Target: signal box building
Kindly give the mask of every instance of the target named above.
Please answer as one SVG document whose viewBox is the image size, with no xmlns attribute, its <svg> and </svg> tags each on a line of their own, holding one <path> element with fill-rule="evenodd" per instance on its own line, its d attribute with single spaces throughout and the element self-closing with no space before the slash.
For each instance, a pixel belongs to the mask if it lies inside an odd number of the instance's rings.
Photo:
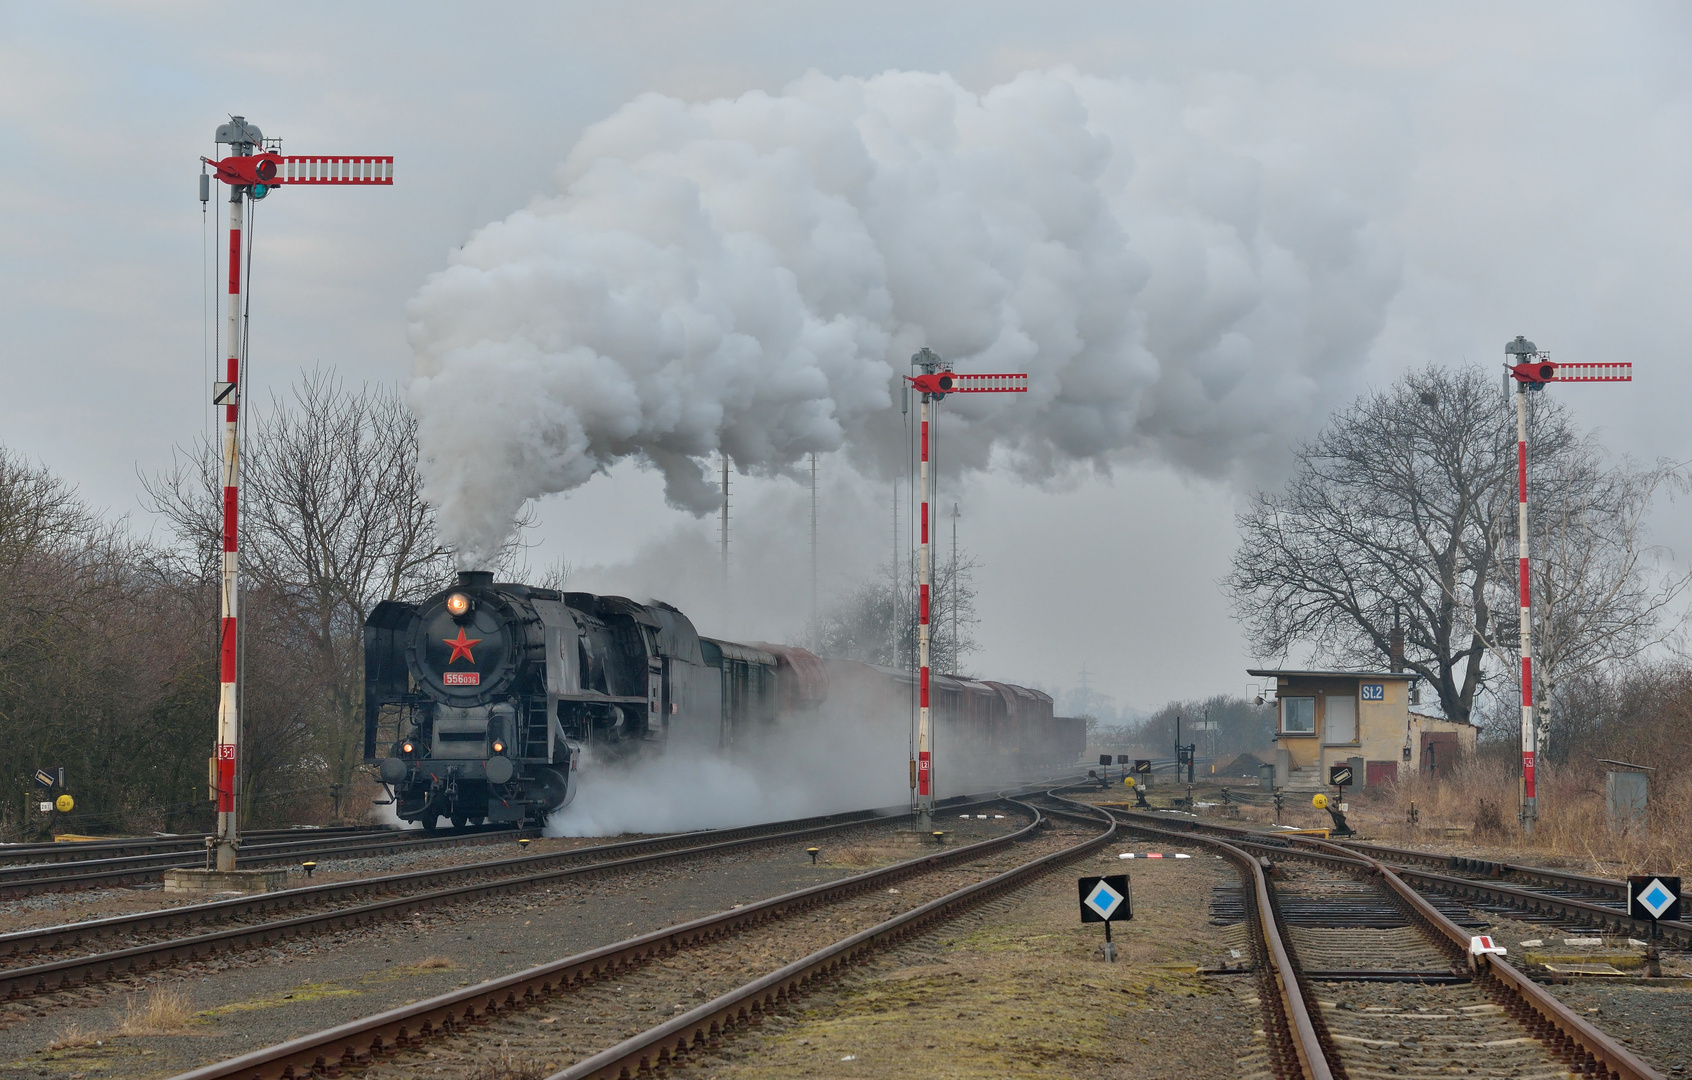
<svg viewBox="0 0 1692 1080">
<path fill-rule="evenodd" d="M 1331 765 L 1351 765 L 1357 788 L 1387 782 L 1414 772 L 1442 776 L 1475 748 L 1476 730 L 1471 724 L 1446 719 L 1437 708 L 1411 702 L 1418 676 L 1412 673 L 1253 669 L 1250 676 L 1275 679 L 1277 716 L 1274 744 L 1275 786 L 1291 791 L 1326 791 Z"/>
</svg>

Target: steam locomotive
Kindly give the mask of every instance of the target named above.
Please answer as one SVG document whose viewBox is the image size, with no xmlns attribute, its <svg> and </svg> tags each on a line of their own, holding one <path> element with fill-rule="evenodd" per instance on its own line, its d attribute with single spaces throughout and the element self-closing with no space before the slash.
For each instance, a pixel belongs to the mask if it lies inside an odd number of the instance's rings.
<svg viewBox="0 0 1692 1080">
<path fill-rule="evenodd" d="M 541 821 L 573 798 L 585 754 L 601 762 L 653 750 L 734 753 L 770 737 L 778 726 L 808 723 L 870 724 L 870 715 L 898 719 L 901 732 L 913 694 L 911 673 L 849 661 L 822 660 L 804 649 L 763 643 L 743 644 L 702 637 L 683 613 L 668 604 L 494 582 L 491 571 L 463 571 L 453 586 L 419 603 L 383 602 L 370 613 L 365 626 L 365 757 L 391 792 L 398 817 L 434 830 L 443 817 L 459 828 L 472 823 Z M 1086 738 L 1081 720 L 1053 717 L 1051 697 L 1029 688 L 934 676 L 932 697 L 938 737 L 957 744 L 955 759 L 984 776 L 1075 761 Z"/>
</svg>

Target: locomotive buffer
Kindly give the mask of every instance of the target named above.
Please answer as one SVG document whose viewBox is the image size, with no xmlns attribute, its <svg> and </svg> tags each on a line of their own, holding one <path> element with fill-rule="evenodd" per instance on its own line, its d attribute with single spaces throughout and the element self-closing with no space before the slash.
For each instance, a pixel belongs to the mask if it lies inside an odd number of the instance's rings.
<svg viewBox="0 0 1692 1080">
<path fill-rule="evenodd" d="M 923 369 L 920 376 L 906 378 L 921 394 L 920 437 L 920 468 L 921 508 L 918 598 L 919 624 L 919 721 L 916 769 L 917 809 L 924 829 L 931 823 L 934 804 L 931 749 L 932 745 L 930 702 L 930 572 L 931 568 L 930 509 L 932 482 L 930 467 L 930 428 L 932 404 L 952 393 L 1027 393 L 1027 374 L 958 374 L 947 369 L 939 356 L 926 347 L 912 357 L 913 364 Z"/>
<path fill-rule="evenodd" d="M 200 178 L 200 201 L 210 203 L 210 176 L 229 186 L 227 329 L 226 378 L 213 384 L 213 401 L 224 408 L 222 443 L 222 521 L 221 612 L 219 657 L 221 690 L 218 711 L 216 752 L 210 763 L 209 782 L 219 810 L 214 868 L 225 875 L 234 873 L 239 837 L 237 814 L 237 770 L 240 736 L 238 670 L 239 533 L 238 529 L 240 429 L 239 416 L 242 369 L 247 353 L 242 315 L 243 285 L 241 270 L 244 251 L 250 260 L 251 246 L 242 242 L 248 204 L 265 198 L 274 188 L 291 185 L 367 186 L 392 184 L 392 156 L 281 155 L 280 140 L 265 140 L 259 128 L 237 115 L 216 129 L 215 143 L 230 146 L 230 156 L 216 161 L 200 159 L 213 170 Z"/>
</svg>

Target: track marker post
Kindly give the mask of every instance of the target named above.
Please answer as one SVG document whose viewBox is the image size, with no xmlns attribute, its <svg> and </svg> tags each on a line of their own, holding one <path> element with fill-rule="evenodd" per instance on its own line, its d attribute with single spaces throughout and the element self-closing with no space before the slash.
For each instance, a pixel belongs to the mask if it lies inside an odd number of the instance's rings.
<svg viewBox="0 0 1692 1080">
<path fill-rule="evenodd" d="M 1532 672 L 1527 446 L 1527 392 L 1541 392 L 1549 382 L 1632 382 L 1632 362 L 1556 364 L 1532 342 L 1520 335 L 1505 345 L 1507 377 L 1516 380 L 1519 596 L 1520 630 L 1521 748 L 1522 754 L 1519 817 L 1524 834 L 1532 835 L 1537 817 L 1536 770 L 1539 735 Z"/>
<path fill-rule="evenodd" d="M 1025 374 L 958 374 L 948 369 L 939 355 L 925 347 L 912 356 L 912 365 L 921 369 L 921 374 L 905 378 L 921 395 L 920 436 L 920 475 L 921 499 L 920 546 L 918 578 L 919 718 L 916 768 L 919 827 L 926 828 L 931 824 L 934 805 L 934 795 L 930 701 L 930 592 L 931 566 L 930 507 L 932 492 L 930 461 L 930 427 L 934 403 L 953 393 L 1027 393 L 1029 377 Z"/>
<path fill-rule="evenodd" d="M 200 159 L 216 179 L 230 187 L 227 260 L 227 341 L 225 378 L 213 382 L 213 404 L 223 407 L 221 573 L 219 666 L 221 687 L 217 720 L 217 740 L 210 770 L 218 813 L 214 864 L 217 872 L 233 873 L 239 844 L 237 775 L 240 736 L 239 649 L 239 539 L 238 522 L 241 434 L 239 419 L 242 371 L 247 352 L 243 321 L 243 257 L 251 258 L 251 243 L 242 244 L 249 207 L 281 186 L 392 186 L 393 160 L 392 156 L 285 156 L 280 153 L 280 140 L 265 140 L 259 127 L 235 115 L 215 131 L 215 144 L 230 147 L 230 155 L 220 160 Z M 201 203 L 210 202 L 210 184 L 203 170 L 199 186 Z"/>
<path fill-rule="evenodd" d="M 1106 962 L 1115 962 L 1116 952 L 1111 933 L 1111 922 L 1132 920 L 1130 877 L 1124 874 L 1082 877 L 1077 880 L 1082 924 L 1103 922 L 1105 931 L 1105 939 L 1099 953 Z"/>
</svg>

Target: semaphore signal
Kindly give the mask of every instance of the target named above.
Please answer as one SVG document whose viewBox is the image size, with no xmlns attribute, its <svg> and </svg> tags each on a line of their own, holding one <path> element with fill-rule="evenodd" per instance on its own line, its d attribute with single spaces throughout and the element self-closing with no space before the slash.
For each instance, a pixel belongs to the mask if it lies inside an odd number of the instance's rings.
<svg viewBox="0 0 1692 1080">
<path fill-rule="evenodd" d="M 1533 686 L 1530 607 L 1526 392 L 1543 390 L 1549 382 L 1632 382 L 1631 362 L 1557 364 L 1520 334 L 1504 348 L 1514 362 L 1506 362 L 1508 376 L 1516 381 L 1519 581 L 1520 611 L 1520 657 L 1522 778 L 1519 815 L 1524 833 L 1532 834 L 1537 816 L 1536 777 L 1538 729 Z"/>
<path fill-rule="evenodd" d="M 243 230 L 247 202 L 264 199 L 273 188 L 293 184 L 392 185 L 392 156 L 285 156 L 268 146 L 258 127 L 234 115 L 216 130 L 215 143 L 230 146 L 231 155 L 216 161 L 201 157 L 203 165 L 211 166 L 213 176 L 230 187 L 229 213 L 226 378 L 213 384 L 213 402 L 225 408 L 222 444 L 222 544 L 220 649 L 220 692 L 216 751 L 209 772 L 219 814 L 215 870 L 234 871 L 239 839 L 237 812 L 237 768 L 239 744 L 238 635 L 239 538 L 238 520 L 240 437 L 239 427 L 240 387 L 246 348 L 241 330 Z M 210 178 L 202 172 L 200 191 L 201 203 L 210 202 Z"/>
<path fill-rule="evenodd" d="M 930 610 L 931 522 L 930 425 L 932 404 L 952 393 L 1027 393 L 1029 377 L 1025 374 L 959 374 L 945 369 L 942 359 L 926 347 L 913 356 L 913 364 L 922 368 L 922 375 L 905 378 L 921 394 L 920 445 L 921 524 L 918 589 L 919 697 L 919 718 L 916 769 L 917 807 L 925 827 L 931 818 L 934 803 L 930 693 Z"/>
</svg>

